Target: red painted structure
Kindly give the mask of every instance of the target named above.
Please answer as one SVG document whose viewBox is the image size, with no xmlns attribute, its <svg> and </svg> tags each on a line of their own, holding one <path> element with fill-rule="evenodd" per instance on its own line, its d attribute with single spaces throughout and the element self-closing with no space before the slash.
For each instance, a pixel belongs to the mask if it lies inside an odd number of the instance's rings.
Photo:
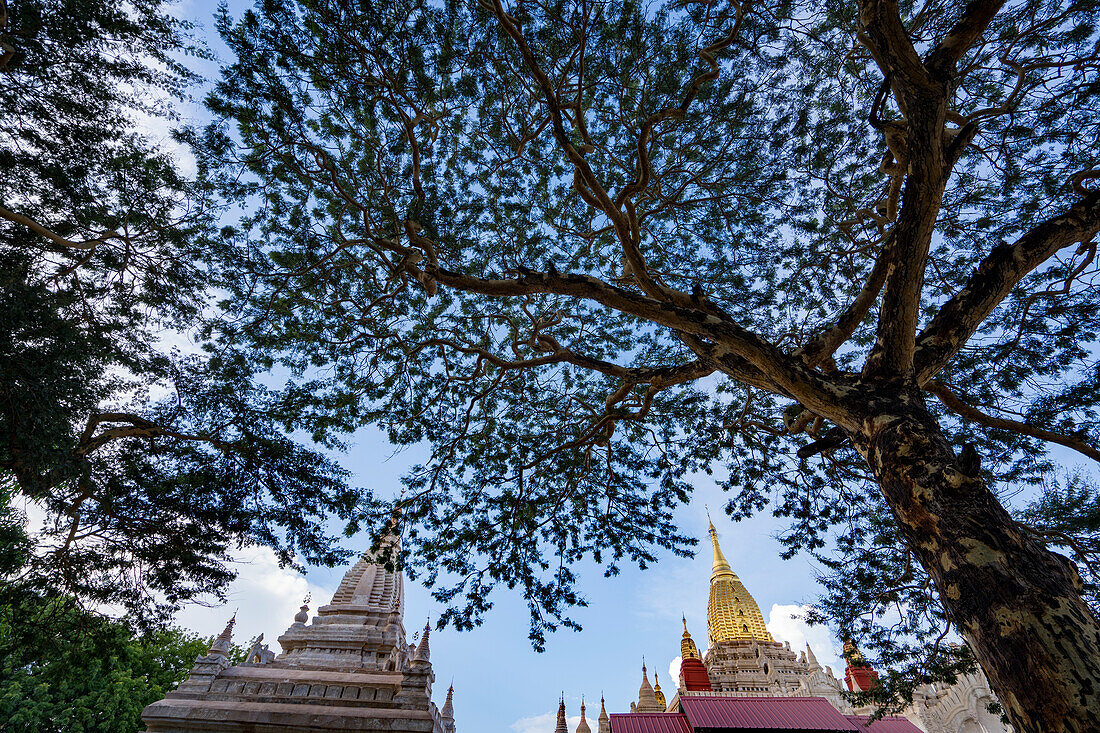
<svg viewBox="0 0 1100 733">
<path fill-rule="evenodd" d="M 700 659 L 684 658 L 682 662 L 680 671 L 682 680 L 686 690 L 694 692 L 708 692 L 712 690 L 707 670 Z"/>
<path fill-rule="evenodd" d="M 710 733 L 714 731 L 738 731 L 742 733 L 763 733 L 767 731 L 786 731 L 790 733 L 920 733 L 919 729 L 906 719 L 898 717 L 887 717 L 869 724 L 867 716 L 846 716 L 837 711 L 825 698 L 811 697 L 790 698 L 776 697 L 751 697 L 690 696 L 679 698 L 680 713 L 612 714 L 610 720 L 612 733 Z"/>
<path fill-rule="evenodd" d="M 850 640 L 846 640 L 844 644 L 844 655 L 848 662 L 845 673 L 845 681 L 850 692 L 861 692 L 870 690 L 879 684 L 878 673 L 865 662 L 860 652 Z"/>
</svg>

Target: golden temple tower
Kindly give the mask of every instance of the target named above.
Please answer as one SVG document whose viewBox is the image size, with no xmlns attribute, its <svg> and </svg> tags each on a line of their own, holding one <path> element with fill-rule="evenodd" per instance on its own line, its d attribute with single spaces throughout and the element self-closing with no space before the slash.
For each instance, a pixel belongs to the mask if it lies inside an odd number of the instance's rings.
<svg viewBox="0 0 1100 733">
<path fill-rule="evenodd" d="M 720 548 L 715 528 L 708 515 L 709 532 L 713 549 L 713 561 L 708 604 L 708 630 L 710 638 L 717 643 L 744 639 L 773 640 L 766 628 L 764 620 L 756 602 L 730 567 Z"/>
</svg>

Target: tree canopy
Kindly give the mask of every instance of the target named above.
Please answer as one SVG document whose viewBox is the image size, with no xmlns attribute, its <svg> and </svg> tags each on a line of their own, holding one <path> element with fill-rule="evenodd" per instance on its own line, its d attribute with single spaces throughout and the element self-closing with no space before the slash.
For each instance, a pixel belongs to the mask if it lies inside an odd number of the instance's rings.
<svg viewBox="0 0 1100 733">
<path fill-rule="evenodd" d="M 734 517 L 768 509 L 790 519 L 789 550 L 814 552 L 833 569 L 821 608 L 845 635 L 916 683 L 962 668 L 973 651 L 1019 731 L 1088 730 L 1100 708 L 1096 487 L 1087 477 L 1059 473 L 1067 454 L 1097 460 L 1097 262 L 1100 62 L 1096 2 L 731 2 L 536 1 L 267 0 L 235 20 L 223 8 L 218 28 L 234 55 L 208 102 L 219 121 L 194 139 L 203 179 L 244 214 L 218 238 L 236 244 L 223 268 L 231 318 L 210 330 L 218 347 L 293 376 L 284 389 L 324 435 L 381 423 L 395 444 L 430 444 L 431 459 L 411 473 L 403 500 L 407 557 L 451 607 L 441 622 L 479 624 L 497 586 L 520 587 L 530 602 L 535 645 L 580 602 L 575 568 L 590 558 L 614 575 L 622 562 L 651 563 L 659 551 L 690 552 L 693 541 L 675 529 L 671 510 L 691 497 L 691 475 L 720 466 Z M 962 652 L 948 643 L 953 629 L 969 643 Z"/>
<path fill-rule="evenodd" d="M 212 641 L 170 626 L 138 635 L 125 624 L 83 611 L 70 599 L 46 599 L 31 593 L 0 603 L 0 716 L 4 721 L 2 729 L 9 733 L 135 733 L 145 728 L 139 715 L 145 706 L 161 698 L 185 678 L 196 657 L 206 653 Z M 244 657 L 244 650 L 235 647 L 234 654 L 238 660 Z"/>
<path fill-rule="evenodd" d="M 346 484 L 346 473 L 323 454 L 288 437 L 302 427 L 261 382 L 252 364 L 195 346 L 217 282 L 210 235 L 217 212 L 178 167 L 169 130 L 196 77 L 188 68 L 189 58 L 203 56 L 185 24 L 160 0 L 139 0 L 122 4 L 97 0 L 16 0 L 0 3 L 0 376 L 0 490 L 15 508 L 31 503 L 46 515 L 46 524 L 14 549 L 2 575 L 3 590 L 69 598 L 89 608 L 108 603 L 125 606 L 138 621 L 161 621 L 181 600 L 222 589 L 233 573 L 224 561 L 242 543 L 267 544 L 287 563 L 294 557 L 332 565 L 345 557 L 326 522 L 335 515 L 353 519 L 366 495 Z"/>
</svg>

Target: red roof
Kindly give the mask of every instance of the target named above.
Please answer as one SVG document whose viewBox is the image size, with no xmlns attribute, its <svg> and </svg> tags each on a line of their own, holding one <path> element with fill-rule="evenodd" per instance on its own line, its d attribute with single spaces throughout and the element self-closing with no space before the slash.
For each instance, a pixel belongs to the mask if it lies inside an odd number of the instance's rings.
<svg viewBox="0 0 1100 733">
<path fill-rule="evenodd" d="M 919 728 L 905 718 L 896 716 L 887 716 L 875 721 L 868 726 L 869 716 L 852 715 L 847 717 L 859 731 L 867 733 L 919 733 Z"/>
<path fill-rule="evenodd" d="M 679 701 L 692 728 L 810 731 L 828 733 L 850 733 L 859 729 L 824 698 L 816 697 L 749 697 L 683 696 Z M 903 733 L 884 729 L 881 733 Z M 880 733 L 878 729 L 870 729 L 875 733 Z"/>
<path fill-rule="evenodd" d="M 627 713 L 625 714 L 611 714 L 609 718 L 612 733 L 692 733 L 686 717 L 678 713 Z"/>
</svg>

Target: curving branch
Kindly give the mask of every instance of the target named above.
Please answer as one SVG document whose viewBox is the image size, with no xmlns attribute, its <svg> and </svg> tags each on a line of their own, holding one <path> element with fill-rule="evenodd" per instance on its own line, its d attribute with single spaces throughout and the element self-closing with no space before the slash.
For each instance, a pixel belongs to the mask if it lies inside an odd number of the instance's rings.
<svg viewBox="0 0 1100 733">
<path fill-rule="evenodd" d="M 122 235 L 114 231 L 108 231 L 93 239 L 78 241 L 70 240 L 63 237 L 30 218 L 16 213 L 0 206 L 0 217 L 24 226 L 55 244 L 66 249 L 91 250 L 110 239 L 122 239 Z"/>
<path fill-rule="evenodd" d="M 1040 223 L 1011 245 L 997 247 L 981 262 L 960 291 L 943 305 L 917 338 L 914 361 L 916 382 L 923 386 L 945 367 L 988 316 L 1024 277 L 1061 249 L 1074 243 L 1088 241 L 1100 231 L 1100 192 L 1096 190 L 1065 211 Z"/>
<path fill-rule="evenodd" d="M 943 39 L 927 56 L 926 65 L 931 71 L 939 76 L 952 76 L 957 63 L 981 36 L 1004 4 L 1006 0 L 972 0 L 967 5 L 962 16 Z"/>
<path fill-rule="evenodd" d="M 934 395 L 949 409 L 962 417 L 990 428 L 1003 430 L 1059 444 L 1072 449 L 1100 463 L 1100 451 L 1079 438 L 1037 427 L 1020 421 L 992 416 L 982 412 L 965 402 L 943 384 L 934 379 L 923 386 L 926 391 Z"/>
<path fill-rule="evenodd" d="M 885 282 L 889 270 L 887 253 L 889 246 L 889 236 L 878 255 L 866 282 L 860 292 L 844 312 L 826 329 L 814 336 L 802 350 L 802 358 L 808 366 L 815 367 L 830 358 L 840 346 L 848 340 L 865 317 L 876 300 Z"/>
<path fill-rule="evenodd" d="M 487 279 L 451 271 L 441 267 L 428 265 L 423 272 L 440 283 L 457 289 L 499 297 L 539 294 L 556 294 L 592 300 L 625 314 L 633 315 L 697 338 L 705 353 L 693 348 L 701 356 L 716 360 L 726 372 L 736 377 L 751 376 L 751 384 L 765 384 L 839 424 L 852 424 L 846 411 L 841 407 L 837 396 L 845 387 L 832 377 L 814 371 L 800 360 L 787 355 L 764 338 L 711 309 L 686 308 L 612 285 L 587 275 L 544 273 L 522 270 L 519 277 L 510 279 Z M 748 375 L 741 371 L 741 366 L 751 367 Z"/>
<path fill-rule="evenodd" d="M 418 344 L 410 350 L 410 355 L 426 348 L 441 346 L 469 355 L 475 355 L 504 371 L 533 368 L 560 363 L 566 363 L 582 368 L 623 379 L 626 383 L 634 385 L 648 383 L 662 388 L 702 378 L 716 371 L 716 367 L 702 360 L 696 360 L 668 367 L 628 367 L 592 357 L 579 354 L 573 350 L 563 347 L 548 335 L 540 334 L 538 338 L 540 346 L 550 349 L 551 353 L 534 358 L 513 360 L 505 359 L 481 347 L 442 338 L 430 338 Z"/>
<path fill-rule="evenodd" d="M 184 433 L 133 414 L 110 412 L 96 414 L 90 417 L 77 447 L 74 452 L 77 457 L 84 457 L 113 441 L 121 438 L 136 437 L 140 438 L 169 437 L 184 441 L 205 442 L 224 450 L 232 448 L 230 444 L 219 439 L 209 436 Z M 97 428 L 104 423 L 126 423 L 124 425 L 108 428 L 96 433 Z"/>
</svg>

